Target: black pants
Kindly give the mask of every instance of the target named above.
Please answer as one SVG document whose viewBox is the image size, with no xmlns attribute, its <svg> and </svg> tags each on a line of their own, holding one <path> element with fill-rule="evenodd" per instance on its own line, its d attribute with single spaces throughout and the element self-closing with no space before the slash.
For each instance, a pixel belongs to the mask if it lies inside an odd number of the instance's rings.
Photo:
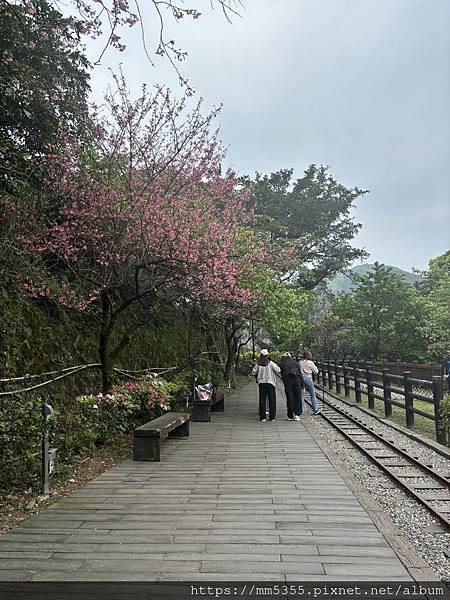
<svg viewBox="0 0 450 600">
<path fill-rule="evenodd" d="M 285 392 L 286 396 L 287 404 L 287 416 L 292 419 L 294 415 L 302 415 L 302 409 L 300 399 L 300 378 L 296 375 L 288 375 L 284 381 Z"/>
<path fill-rule="evenodd" d="M 259 404 L 260 420 L 266 419 L 266 409 L 267 397 L 269 402 L 269 419 L 274 420 L 276 416 L 276 397 L 275 388 L 272 384 L 268 383 L 259 383 Z"/>
</svg>

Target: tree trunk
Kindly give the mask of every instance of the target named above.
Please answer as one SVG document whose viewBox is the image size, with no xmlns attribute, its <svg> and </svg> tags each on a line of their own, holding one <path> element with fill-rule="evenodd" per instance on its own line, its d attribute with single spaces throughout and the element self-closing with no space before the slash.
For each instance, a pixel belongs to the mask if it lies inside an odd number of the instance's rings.
<svg viewBox="0 0 450 600">
<path fill-rule="evenodd" d="M 254 322 L 252 318 L 251 325 L 251 331 L 252 351 L 252 359 L 254 362 L 256 357 L 255 340 L 255 333 Z"/>
<path fill-rule="evenodd" d="M 107 293 L 102 292 L 101 298 L 102 302 L 102 320 L 99 339 L 99 356 L 101 365 L 102 379 L 102 389 L 103 393 L 108 393 L 111 388 L 112 381 L 111 377 L 112 373 L 112 363 L 110 349 L 110 339 L 113 322 L 111 316 L 111 305 Z"/>
<path fill-rule="evenodd" d="M 111 362 L 109 354 L 109 332 L 102 333 L 100 334 L 99 347 L 99 351 L 101 367 L 102 377 L 102 389 L 103 393 L 108 393 L 111 388 Z"/>
<path fill-rule="evenodd" d="M 224 379 L 228 384 L 228 388 L 235 384 L 234 376 L 236 355 L 238 348 L 239 340 L 236 334 L 236 327 L 234 319 L 230 319 L 226 326 L 225 333 L 227 353 L 224 370 Z"/>
</svg>

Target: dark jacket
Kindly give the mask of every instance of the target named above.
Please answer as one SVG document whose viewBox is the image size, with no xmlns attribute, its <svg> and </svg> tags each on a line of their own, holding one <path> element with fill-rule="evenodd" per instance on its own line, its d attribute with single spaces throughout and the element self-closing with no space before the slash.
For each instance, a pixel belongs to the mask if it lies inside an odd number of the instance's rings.
<svg viewBox="0 0 450 600">
<path fill-rule="evenodd" d="M 281 376 L 285 384 L 291 376 L 298 376 L 300 381 L 300 385 L 303 385 L 303 379 L 301 371 L 300 366 L 296 361 L 289 357 L 283 357 L 280 363 L 281 372 Z"/>
</svg>

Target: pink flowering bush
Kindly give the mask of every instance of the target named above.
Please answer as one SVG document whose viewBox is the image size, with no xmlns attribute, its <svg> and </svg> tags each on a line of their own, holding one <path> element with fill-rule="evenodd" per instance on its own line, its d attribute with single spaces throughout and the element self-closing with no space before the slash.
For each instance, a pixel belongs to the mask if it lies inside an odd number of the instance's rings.
<svg viewBox="0 0 450 600">
<path fill-rule="evenodd" d="M 170 391 L 171 384 L 156 376 L 150 376 L 142 380 L 116 384 L 110 393 L 103 393 L 78 396 L 75 400 L 77 406 L 77 410 L 70 427 L 69 441 L 66 434 L 67 453 L 81 453 L 99 446 L 118 435 L 126 433 L 146 422 L 161 416 L 171 408 L 172 398 Z"/>
<path fill-rule="evenodd" d="M 70 401 L 59 403 L 57 398 L 49 399 L 54 409 L 48 423 L 50 447 L 57 447 L 57 471 L 80 458 L 90 453 L 107 442 L 113 443 L 120 436 L 174 408 L 178 410 L 184 410 L 188 389 L 183 383 L 168 382 L 157 376 L 149 376 L 142 380 L 115 384 L 110 394 L 91 394 L 78 396 Z M 39 479 L 42 436 L 42 397 L 38 395 L 25 395 L 18 401 L 0 403 L 0 437 L 4 442 L 3 451 L 0 455 L 0 492 L 5 490 L 22 489 L 26 486 L 40 486 Z"/>
</svg>

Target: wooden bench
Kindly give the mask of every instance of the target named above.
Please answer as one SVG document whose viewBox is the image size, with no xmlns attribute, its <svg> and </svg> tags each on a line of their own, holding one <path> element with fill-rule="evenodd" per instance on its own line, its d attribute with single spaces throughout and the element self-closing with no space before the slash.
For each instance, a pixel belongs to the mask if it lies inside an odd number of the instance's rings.
<svg viewBox="0 0 450 600">
<path fill-rule="evenodd" d="M 169 437 L 173 438 L 189 436 L 189 423 L 190 415 L 182 413 L 169 412 L 153 420 L 148 422 L 134 430 L 134 446 L 133 459 L 137 461 L 160 461 L 160 451 L 161 441 Z"/>
<path fill-rule="evenodd" d="M 211 411 L 215 411 L 222 412 L 224 411 L 224 393 L 220 390 L 214 389 L 213 395 L 211 399 Z"/>
<path fill-rule="evenodd" d="M 199 399 L 196 393 L 193 403 L 193 407 L 192 420 L 196 422 L 208 422 L 211 420 L 210 413 L 215 411 L 220 412 L 224 412 L 224 393 L 218 390 L 214 389 L 211 399 Z"/>
</svg>

